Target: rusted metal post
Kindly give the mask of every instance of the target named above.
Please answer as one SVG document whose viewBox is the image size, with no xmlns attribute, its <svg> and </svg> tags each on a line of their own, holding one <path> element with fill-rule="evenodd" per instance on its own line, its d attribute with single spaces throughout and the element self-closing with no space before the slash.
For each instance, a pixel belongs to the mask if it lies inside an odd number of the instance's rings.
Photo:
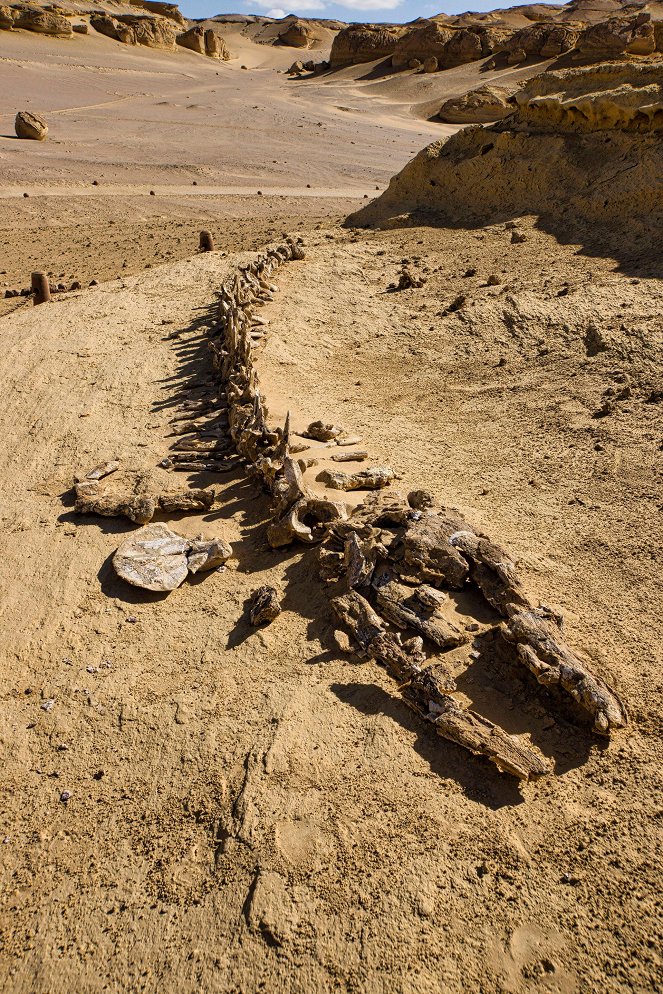
<svg viewBox="0 0 663 994">
<path fill-rule="evenodd" d="M 47 274 L 42 272 L 33 272 L 31 276 L 31 283 L 33 294 L 33 302 L 35 305 L 50 301 L 51 299 L 49 280 Z"/>
<path fill-rule="evenodd" d="M 214 251 L 214 241 L 211 233 L 205 229 L 200 232 L 200 237 L 199 250 L 202 252 Z"/>
</svg>

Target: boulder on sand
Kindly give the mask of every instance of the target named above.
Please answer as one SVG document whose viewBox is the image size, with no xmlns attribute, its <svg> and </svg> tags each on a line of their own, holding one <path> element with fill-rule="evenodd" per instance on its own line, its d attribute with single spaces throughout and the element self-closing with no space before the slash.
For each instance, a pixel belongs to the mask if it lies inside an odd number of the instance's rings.
<svg viewBox="0 0 663 994">
<path fill-rule="evenodd" d="M 15 120 L 15 130 L 18 138 L 42 141 L 46 139 L 48 132 L 48 126 L 43 118 L 28 111 L 21 111 L 17 113 Z"/>
<path fill-rule="evenodd" d="M 514 111 L 514 107 L 510 100 L 516 88 L 512 88 L 486 84 L 459 97 L 455 97 L 448 100 L 443 104 L 438 113 L 438 118 L 449 123 L 486 123 L 500 120 Z"/>
<path fill-rule="evenodd" d="M 176 44 L 199 54 L 205 54 L 205 32 L 201 25 L 196 25 L 190 29 L 176 36 Z"/>
<path fill-rule="evenodd" d="M 210 28 L 205 30 L 205 53 L 208 57 L 220 59 L 227 62 L 231 57 L 230 53 L 224 39 L 212 29 Z"/>
<path fill-rule="evenodd" d="M 176 43 L 180 46 L 206 56 L 226 61 L 231 57 L 223 38 L 212 29 L 204 29 L 201 25 L 197 25 L 177 36 Z"/>
</svg>

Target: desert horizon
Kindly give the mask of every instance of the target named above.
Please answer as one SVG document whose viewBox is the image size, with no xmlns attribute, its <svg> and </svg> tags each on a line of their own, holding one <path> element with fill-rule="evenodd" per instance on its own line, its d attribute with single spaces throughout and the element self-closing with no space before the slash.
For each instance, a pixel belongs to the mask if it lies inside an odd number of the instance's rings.
<svg viewBox="0 0 663 994">
<path fill-rule="evenodd" d="M 260 991 L 294 994 L 653 994 L 661 985 L 661 502 L 663 298 L 663 1 L 593 0 L 445 11 L 393 0 L 364 0 L 353 7 L 313 0 L 291 11 L 264 1 L 246 13 L 205 2 L 0 0 L 0 462 L 0 731 L 2 778 L 0 841 L 0 987 L 9 994 L 255 994 Z"/>
</svg>

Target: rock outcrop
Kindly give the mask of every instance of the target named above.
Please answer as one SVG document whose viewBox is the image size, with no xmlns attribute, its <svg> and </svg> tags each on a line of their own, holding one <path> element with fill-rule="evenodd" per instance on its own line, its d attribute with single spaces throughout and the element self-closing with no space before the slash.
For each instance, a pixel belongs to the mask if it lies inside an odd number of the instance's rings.
<svg viewBox="0 0 663 994">
<path fill-rule="evenodd" d="M 206 56 L 221 59 L 226 61 L 230 58 L 230 54 L 223 38 L 211 29 L 204 29 L 201 25 L 197 25 L 183 33 L 176 36 L 177 45 Z"/>
<path fill-rule="evenodd" d="M 515 112 L 512 99 L 515 88 L 491 84 L 487 84 L 458 97 L 449 99 L 441 107 L 437 117 L 443 121 L 450 123 L 486 123 L 501 120 L 509 114 Z"/>
<path fill-rule="evenodd" d="M 73 34 L 72 27 L 68 19 L 60 14 L 39 8 L 26 5 L 20 5 L 12 8 L 2 7 L 3 14 L 0 18 L 0 27 L 8 22 L 8 12 L 12 22 L 7 27 L 21 29 L 57 37 L 69 37 Z"/>
<path fill-rule="evenodd" d="M 577 46 L 580 56 L 587 59 L 598 60 L 609 59 L 621 54 L 648 55 L 656 51 L 656 38 L 654 26 L 649 13 L 640 13 L 634 16 L 625 18 L 612 18 L 587 27 L 582 33 Z"/>
<path fill-rule="evenodd" d="M 597 235 L 617 253 L 623 245 L 625 224 L 632 244 L 640 240 L 642 252 L 655 250 L 663 220 L 660 179 L 663 174 L 663 93 L 659 60 L 654 59 L 545 72 L 517 92 L 515 113 L 490 127 L 470 126 L 422 150 L 390 183 L 386 193 L 349 218 L 346 224 L 392 227 L 410 223 L 415 219 L 468 225 L 492 223 L 524 214 L 537 215 L 567 240 Z"/>
<path fill-rule="evenodd" d="M 146 10 L 151 13 L 159 15 L 173 21 L 181 27 L 186 27 L 187 21 L 181 13 L 177 5 L 163 2 L 159 0 L 131 0 L 131 6 Z"/>
<path fill-rule="evenodd" d="M 176 41 L 177 45 L 203 55 L 205 54 L 205 30 L 201 25 L 197 25 L 184 32 L 176 36 Z"/>
<path fill-rule="evenodd" d="M 173 49 L 176 41 L 176 32 L 173 24 L 162 18 L 134 15 L 120 15 L 114 18 L 107 14 L 95 14 L 89 19 L 94 30 L 124 44 L 142 45 L 148 47 L 162 49 Z"/>
<path fill-rule="evenodd" d="M 406 68 L 411 60 L 417 59 L 422 62 L 426 59 L 432 57 L 436 58 L 440 67 L 444 65 L 445 47 L 454 34 L 453 30 L 437 22 L 429 21 L 408 31 L 399 38 L 392 54 L 392 67 L 397 68 Z"/>
<path fill-rule="evenodd" d="M 12 8 L 5 6 L 0 6 L 0 30 L 12 30 L 14 23 Z"/>
<path fill-rule="evenodd" d="M 425 21 L 406 32 L 399 40 L 392 58 L 393 68 L 402 68 L 409 65 L 411 60 L 416 59 L 423 62 L 432 57 L 437 59 L 439 68 L 444 69 L 451 68 L 484 58 L 498 50 L 509 36 L 510 32 L 502 28 L 491 26 L 450 27 L 445 22 Z"/>
<path fill-rule="evenodd" d="M 42 141 L 47 138 L 48 131 L 48 127 L 44 118 L 29 111 L 21 111 L 17 113 L 15 120 L 15 131 L 18 138 L 25 139 Z"/>
<path fill-rule="evenodd" d="M 501 50 L 507 53 L 508 61 L 513 64 L 529 58 L 539 58 L 544 59 L 555 58 L 571 50 L 575 47 L 581 32 L 580 26 L 575 26 L 551 23 L 538 23 L 523 28 L 517 31 L 502 44 Z"/>
<path fill-rule="evenodd" d="M 231 58 L 231 54 L 223 38 L 212 29 L 206 29 L 205 34 L 205 53 L 208 57 L 217 58 L 227 62 Z"/>
<path fill-rule="evenodd" d="M 310 48 L 319 41 L 310 25 L 298 20 L 293 20 L 286 27 L 279 35 L 279 42 L 289 47 L 300 48 Z"/>
<path fill-rule="evenodd" d="M 342 29 L 335 37 L 331 47 L 330 62 L 332 68 L 364 63 L 392 56 L 403 29 L 397 26 L 378 26 L 367 24 L 354 24 Z"/>
</svg>

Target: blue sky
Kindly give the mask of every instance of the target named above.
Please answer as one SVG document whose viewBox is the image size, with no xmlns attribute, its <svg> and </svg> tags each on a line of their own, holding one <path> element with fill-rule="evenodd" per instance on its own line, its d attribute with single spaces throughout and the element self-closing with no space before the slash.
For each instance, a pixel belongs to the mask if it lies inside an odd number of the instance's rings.
<svg viewBox="0 0 663 994">
<path fill-rule="evenodd" d="M 201 18 L 223 13 L 261 13 L 276 17 L 291 13 L 314 17 L 325 17 L 348 21 L 376 21 L 407 22 L 419 17 L 426 17 L 441 13 L 460 13 L 467 10 L 482 11 L 518 5 L 507 0 L 470 0 L 469 4 L 452 0 L 436 4 L 414 2 L 414 0 L 329 0 L 303 0 L 286 5 L 280 0 L 237 0 L 226 3 L 221 0 L 180 0 L 179 6 L 185 15 L 194 18 Z M 522 4 L 528 0 L 519 0 Z"/>
</svg>

